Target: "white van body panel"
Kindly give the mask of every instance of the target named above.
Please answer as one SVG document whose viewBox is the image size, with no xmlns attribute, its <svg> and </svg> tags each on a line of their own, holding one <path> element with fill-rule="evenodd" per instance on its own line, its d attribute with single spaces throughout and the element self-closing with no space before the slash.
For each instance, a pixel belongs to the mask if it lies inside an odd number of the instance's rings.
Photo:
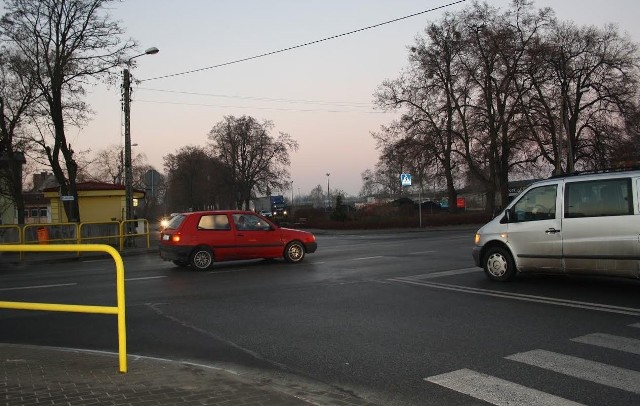
<svg viewBox="0 0 640 406">
<path fill-rule="evenodd" d="M 531 271 L 576 274 L 595 274 L 639 278 L 640 274 L 640 171 L 627 171 L 562 177 L 534 183 L 517 196 L 504 212 L 478 230 L 474 252 L 475 265 L 483 266 L 484 247 L 501 245 L 509 249 L 517 272 Z M 539 214 L 540 210 L 550 210 L 550 192 L 555 187 L 555 213 Z M 507 210 L 511 216 L 511 221 L 507 222 Z"/>
</svg>

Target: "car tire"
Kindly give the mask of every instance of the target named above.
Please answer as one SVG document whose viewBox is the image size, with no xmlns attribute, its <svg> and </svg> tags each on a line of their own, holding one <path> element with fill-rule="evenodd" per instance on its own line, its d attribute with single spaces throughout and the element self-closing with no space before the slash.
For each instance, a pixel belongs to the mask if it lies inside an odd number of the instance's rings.
<svg viewBox="0 0 640 406">
<path fill-rule="evenodd" d="M 186 267 L 190 264 L 188 262 L 180 260 L 174 260 L 172 262 L 177 266 L 182 267 Z"/>
<path fill-rule="evenodd" d="M 503 247 L 496 246 L 488 249 L 483 258 L 483 266 L 485 273 L 489 279 L 496 281 L 508 281 L 513 279 L 516 273 L 515 263 L 509 250 Z"/>
<path fill-rule="evenodd" d="M 190 263 L 192 267 L 198 270 L 205 270 L 209 268 L 213 263 L 213 253 L 209 248 L 205 247 L 198 247 L 192 251 L 190 259 Z"/>
<path fill-rule="evenodd" d="M 284 253 L 284 257 L 287 262 L 292 263 L 298 263 L 303 261 L 305 254 L 305 250 L 304 246 L 301 242 L 297 241 L 291 241 L 285 248 Z"/>
</svg>

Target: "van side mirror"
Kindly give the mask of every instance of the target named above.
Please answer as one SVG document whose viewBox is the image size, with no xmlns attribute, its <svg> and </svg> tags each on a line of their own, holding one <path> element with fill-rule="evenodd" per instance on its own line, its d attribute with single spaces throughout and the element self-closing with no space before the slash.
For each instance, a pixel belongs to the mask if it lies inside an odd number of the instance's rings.
<svg viewBox="0 0 640 406">
<path fill-rule="evenodd" d="M 513 209 L 507 209 L 506 211 L 505 209 L 504 215 L 500 221 L 501 224 L 509 223 L 513 222 L 515 218 L 514 214 Z"/>
</svg>

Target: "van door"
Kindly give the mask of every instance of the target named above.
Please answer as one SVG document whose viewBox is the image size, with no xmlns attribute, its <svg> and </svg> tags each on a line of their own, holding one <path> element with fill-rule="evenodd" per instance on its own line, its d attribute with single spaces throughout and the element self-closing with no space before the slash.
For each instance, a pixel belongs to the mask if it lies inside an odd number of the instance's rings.
<svg viewBox="0 0 640 406">
<path fill-rule="evenodd" d="M 517 268 L 521 271 L 537 270 L 558 272 L 563 270 L 562 263 L 562 244 L 560 212 L 557 208 L 561 199 L 558 192 L 561 183 L 553 183 L 532 188 L 522 195 L 510 210 L 513 215 L 507 228 L 508 232 L 507 240 L 515 259 Z"/>
<path fill-rule="evenodd" d="M 606 275 L 629 276 L 637 277 L 638 273 L 638 255 L 640 250 L 638 236 L 640 228 L 640 218 L 634 214 L 632 183 L 631 178 L 614 178 L 583 181 L 566 182 L 563 227 L 563 253 L 566 271 L 570 273 L 590 273 Z"/>
</svg>

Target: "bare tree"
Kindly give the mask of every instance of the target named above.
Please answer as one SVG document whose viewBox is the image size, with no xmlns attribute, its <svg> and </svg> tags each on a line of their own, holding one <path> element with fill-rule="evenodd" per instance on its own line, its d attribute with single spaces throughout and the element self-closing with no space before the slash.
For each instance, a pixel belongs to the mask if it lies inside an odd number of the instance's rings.
<svg viewBox="0 0 640 406">
<path fill-rule="evenodd" d="M 276 139 L 268 133 L 273 129 L 273 123 L 269 121 L 260 122 L 249 116 L 236 117 L 232 116 L 225 116 L 223 120 L 216 124 L 209 133 L 208 137 L 214 154 L 230 171 L 229 183 L 234 193 L 238 208 L 249 208 L 249 200 L 257 193 L 265 194 L 270 190 L 284 190 L 290 185 L 288 168 L 290 164 L 289 152 L 298 149 L 298 143 L 285 133 L 280 133 Z"/>
<path fill-rule="evenodd" d="M 38 95 L 35 84 L 31 77 L 25 77 L 20 74 L 24 67 L 25 60 L 14 51 L 4 48 L 0 53 L 0 185 L 6 185 L 9 190 L 4 191 L 0 187 L 0 193 L 14 202 L 18 217 L 18 224 L 24 224 L 24 206 L 22 176 L 23 172 L 22 167 L 26 162 L 24 153 L 32 147 L 24 133 L 24 122 L 33 111 Z"/>
<path fill-rule="evenodd" d="M 166 203 L 170 211 L 195 210 L 231 208 L 235 202 L 224 179 L 229 176 L 229 172 L 219 160 L 209 154 L 204 148 L 196 146 L 187 146 L 182 148 L 175 154 L 170 154 L 164 157 L 165 171 L 168 175 L 167 180 Z"/>
<path fill-rule="evenodd" d="M 65 203 L 65 211 L 70 221 L 81 221 L 77 199 L 76 179 L 78 167 L 71 144 L 67 141 L 66 130 L 69 126 L 82 124 L 90 110 L 82 100 L 85 93 L 84 87 L 88 82 L 113 73 L 110 69 L 122 65 L 128 51 L 135 46 L 134 41 L 121 39 L 125 31 L 116 23 L 110 20 L 103 10 L 112 0 L 7 0 L 4 5 L 7 12 L 0 21 L 1 38 L 18 49 L 28 62 L 28 69 L 23 73 L 34 78 L 42 97 L 43 111 L 39 141 L 59 183 L 62 194 L 74 196 L 74 201 Z"/>
<path fill-rule="evenodd" d="M 531 48 L 531 63 L 527 75 L 531 86 L 525 100 L 533 134 L 545 160 L 553 165 L 555 174 L 572 173 L 576 167 L 600 169 L 609 166 L 611 156 L 619 144 L 629 141 L 625 118 L 635 111 L 637 103 L 639 63 L 638 46 L 625 37 L 620 36 L 616 27 L 608 25 L 602 29 L 594 27 L 578 27 L 573 24 L 555 21 L 542 42 Z"/>
</svg>

